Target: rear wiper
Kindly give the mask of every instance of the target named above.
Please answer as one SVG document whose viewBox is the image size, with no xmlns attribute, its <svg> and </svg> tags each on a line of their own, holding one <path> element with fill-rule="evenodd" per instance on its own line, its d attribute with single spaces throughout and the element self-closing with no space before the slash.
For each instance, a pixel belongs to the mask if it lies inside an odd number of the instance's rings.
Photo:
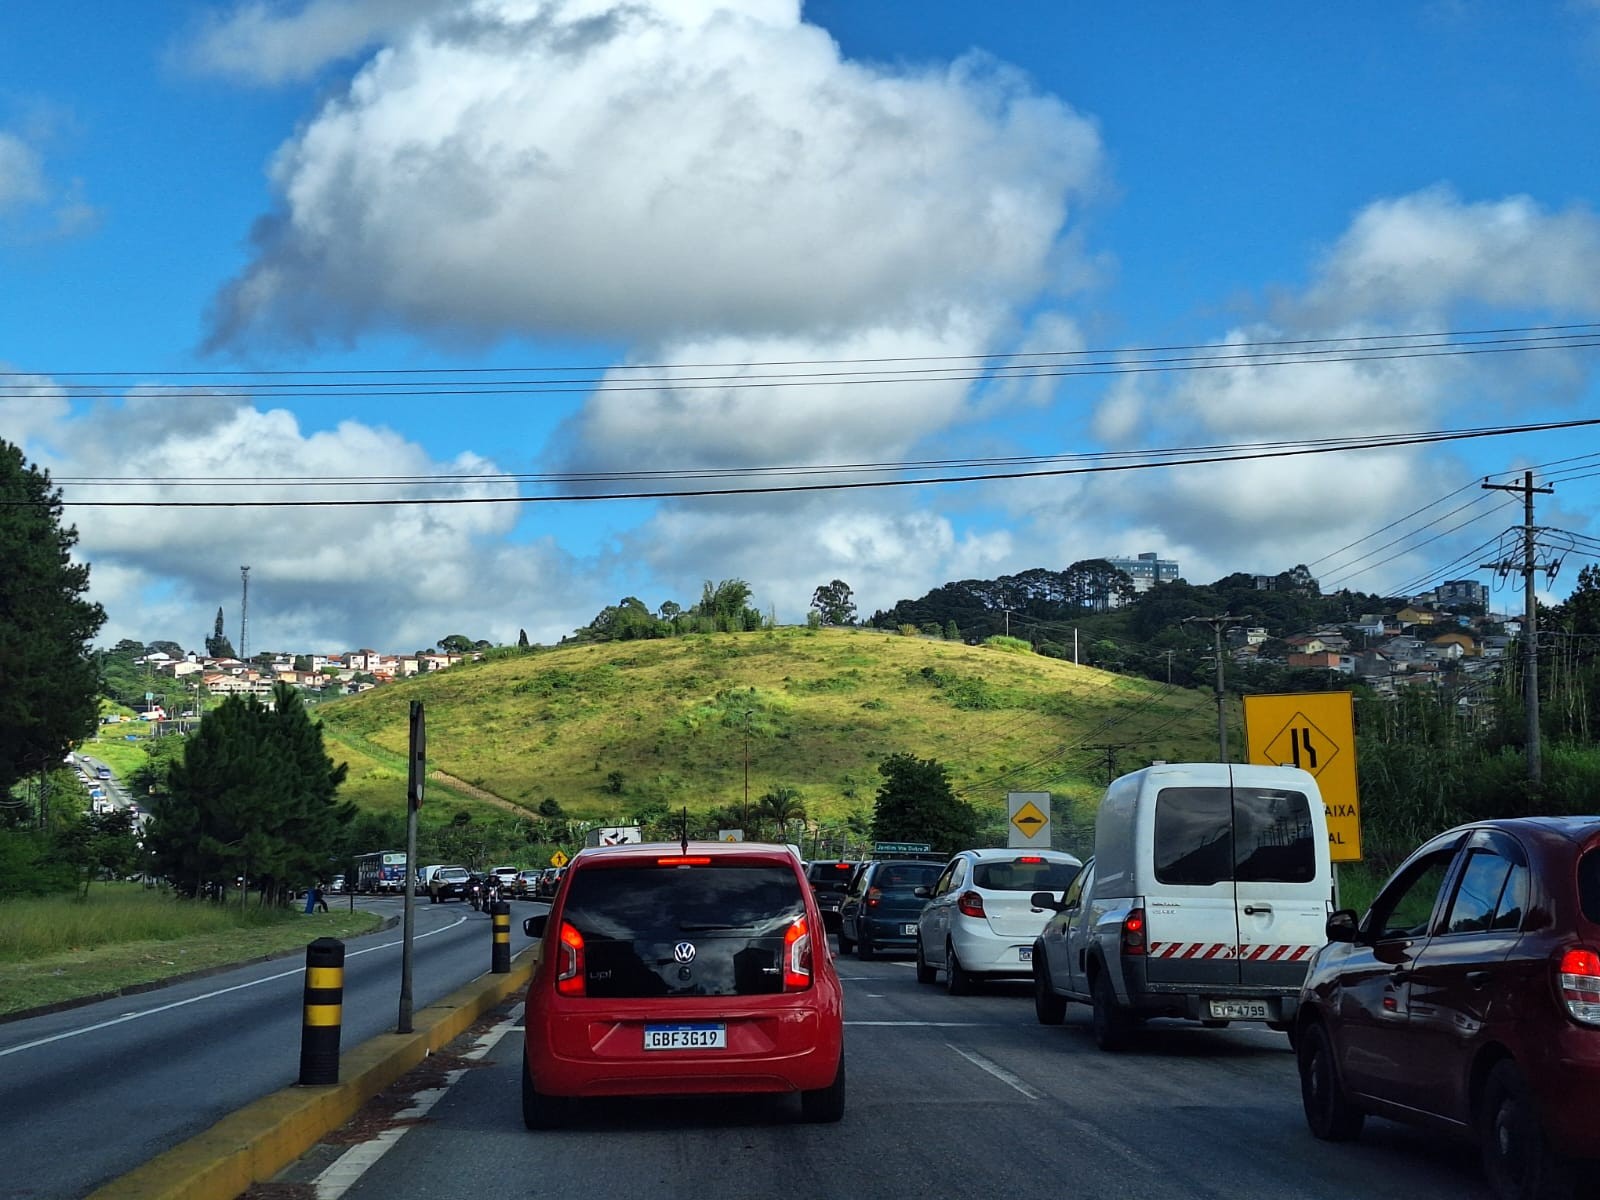
<svg viewBox="0 0 1600 1200">
<path fill-rule="evenodd" d="M 685 923 L 680 922 L 677 927 L 681 932 L 696 932 L 749 929 L 754 927 L 748 924 Z"/>
</svg>

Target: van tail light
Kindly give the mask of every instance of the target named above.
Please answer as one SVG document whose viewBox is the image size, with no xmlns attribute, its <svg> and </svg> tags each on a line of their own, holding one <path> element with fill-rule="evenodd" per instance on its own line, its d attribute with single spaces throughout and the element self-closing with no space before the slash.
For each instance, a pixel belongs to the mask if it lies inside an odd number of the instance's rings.
<svg viewBox="0 0 1600 1200">
<path fill-rule="evenodd" d="M 1145 913 L 1142 908 L 1135 908 L 1130 911 L 1122 922 L 1121 935 L 1121 952 L 1125 955 L 1144 955 L 1146 951 L 1146 932 Z"/>
<path fill-rule="evenodd" d="M 583 936 L 571 923 L 563 921 L 560 929 L 557 950 L 557 962 L 556 989 L 559 994 L 570 996 L 582 996 L 586 994 L 585 973 L 585 950 Z"/>
<path fill-rule="evenodd" d="M 957 903 L 959 914 L 970 917 L 985 917 L 985 913 L 982 896 L 977 891 L 967 891 L 960 896 Z"/>
<path fill-rule="evenodd" d="M 1574 947 L 1566 950 L 1560 960 L 1558 970 L 1559 991 L 1567 1011 L 1573 1019 L 1588 1025 L 1600 1025 L 1600 954 L 1588 948 Z"/>
<path fill-rule="evenodd" d="M 880 903 L 882 895 L 882 890 L 876 887 L 871 887 L 866 894 L 865 902 L 868 907 L 875 907 Z"/>
<path fill-rule="evenodd" d="M 812 942 L 807 920 L 803 916 L 796 919 L 784 933 L 784 965 L 783 988 L 786 992 L 803 990 L 811 986 L 812 978 Z"/>
</svg>

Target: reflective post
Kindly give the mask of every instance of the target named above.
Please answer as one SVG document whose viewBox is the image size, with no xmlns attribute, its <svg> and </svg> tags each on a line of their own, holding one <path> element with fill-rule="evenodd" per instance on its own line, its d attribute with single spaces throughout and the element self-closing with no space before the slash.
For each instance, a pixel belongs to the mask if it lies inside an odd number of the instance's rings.
<svg viewBox="0 0 1600 1200">
<path fill-rule="evenodd" d="M 491 903 L 492 927 L 493 933 L 491 973 L 500 974 L 510 972 L 510 905 L 508 901 L 501 900 Z"/>
<path fill-rule="evenodd" d="M 344 942 L 334 938 L 318 938 L 307 946 L 299 1085 L 337 1084 L 338 1080 L 345 950 Z"/>
</svg>

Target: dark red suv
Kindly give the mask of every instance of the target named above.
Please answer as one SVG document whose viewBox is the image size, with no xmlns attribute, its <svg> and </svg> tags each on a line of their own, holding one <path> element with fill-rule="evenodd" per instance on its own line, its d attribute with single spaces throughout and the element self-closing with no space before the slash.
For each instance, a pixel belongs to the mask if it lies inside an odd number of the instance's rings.
<svg viewBox="0 0 1600 1200">
<path fill-rule="evenodd" d="M 1301 996 L 1295 1035 L 1305 1113 L 1313 1134 L 1328 1140 L 1354 1139 L 1368 1113 L 1476 1137 L 1489 1183 L 1500 1197 L 1567 1196 L 1588 1174 L 1578 1164 L 1600 1158 L 1600 817 L 1490 820 L 1450 830 L 1418 848 L 1387 882 L 1363 920 L 1350 910 L 1335 912 L 1327 922 L 1328 943 L 1313 960 Z"/>
</svg>

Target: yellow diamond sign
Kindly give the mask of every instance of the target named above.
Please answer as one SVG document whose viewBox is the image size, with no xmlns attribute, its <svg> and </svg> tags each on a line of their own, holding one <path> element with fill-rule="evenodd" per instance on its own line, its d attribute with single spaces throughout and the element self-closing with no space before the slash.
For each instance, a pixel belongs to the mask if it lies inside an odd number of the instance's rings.
<svg viewBox="0 0 1600 1200">
<path fill-rule="evenodd" d="M 1012 828 L 1009 832 L 1008 845 L 1013 848 L 1048 847 L 1051 843 L 1050 794 L 1046 792 L 1014 792 L 1007 795 L 1009 820 Z"/>
<path fill-rule="evenodd" d="M 556 850 L 550 857 L 550 864 L 554 867 L 560 868 L 566 865 L 569 860 L 567 856 L 560 850 Z"/>
</svg>

